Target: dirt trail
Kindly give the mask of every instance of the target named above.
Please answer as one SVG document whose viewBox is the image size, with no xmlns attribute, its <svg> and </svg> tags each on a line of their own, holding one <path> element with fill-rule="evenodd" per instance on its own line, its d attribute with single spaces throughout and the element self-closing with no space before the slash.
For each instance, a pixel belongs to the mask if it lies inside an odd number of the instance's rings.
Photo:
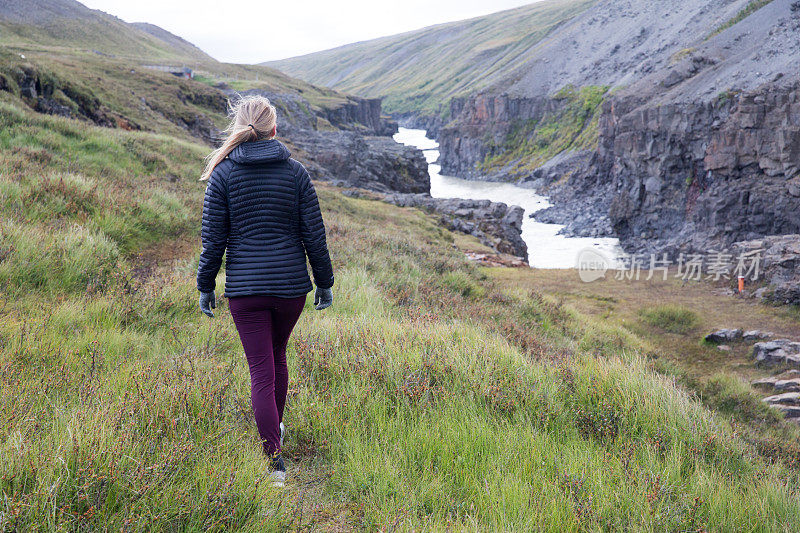
<svg viewBox="0 0 800 533">
<path fill-rule="evenodd" d="M 182 235 L 175 238 L 163 240 L 145 247 L 131 258 L 133 266 L 132 272 L 135 278 L 140 281 L 145 281 L 150 278 L 161 269 L 172 266 L 175 261 L 188 259 L 194 254 L 199 254 L 201 248 L 199 235 Z"/>
</svg>

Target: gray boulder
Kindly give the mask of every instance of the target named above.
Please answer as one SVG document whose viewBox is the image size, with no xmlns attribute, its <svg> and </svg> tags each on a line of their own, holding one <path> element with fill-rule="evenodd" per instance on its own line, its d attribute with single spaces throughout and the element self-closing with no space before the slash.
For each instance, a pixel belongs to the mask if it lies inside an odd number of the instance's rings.
<svg viewBox="0 0 800 533">
<path fill-rule="evenodd" d="M 782 363 L 800 367 L 800 342 L 795 342 L 788 339 L 778 339 L 770 341 L 755 343 L 753 350 L 753 356 L 757 363 L 772 364 Z"/>
<path fill-rule="evenodd" d="M 800 392 L 800 378 L 791 379 L 777 380 L 774 385 L 774 390 L 784 392 Z"/>
<path fill-rule="evenodd" d="M 781 411 L 785 416 L 788 419 L 795 422 L 800 422 L 800 406 L 780 404 L 776 404 L 771 406 Z"/>
<path fill-rule="evenodd" d="M 771 389 L 775 389 L 776 385 L 779 381 L 800 381 L 800 370 L 795 369 L 791 369 L 777 375 L 758 379 L 751 381 L 751 385 L 755 387 Z M 788 389 L 783 392 L 788 392 Z"/>
<path fill-rule="evenodd" d="M 712 343 L 717 344 L 734 341 L 741 339 L 743 335 L 743 329 L 721 329 L 709 334 L 705 336 L 705 340 Z"/>
<path fill-rule="evenodd" d="M 747 341 L 751 341 L 765 339 L 773 336 L 773 333 L 759 330 L 751 330 L 743 332 L 743 339 Z"/>
</svg>

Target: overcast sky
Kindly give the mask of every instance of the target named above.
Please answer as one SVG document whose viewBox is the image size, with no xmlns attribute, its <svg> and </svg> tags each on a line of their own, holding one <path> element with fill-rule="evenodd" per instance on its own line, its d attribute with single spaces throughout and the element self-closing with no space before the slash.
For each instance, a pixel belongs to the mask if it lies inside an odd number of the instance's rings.
<svg viewBox="0 0 800 533">
<path fill-rule="evenodd" d="M 155 24 L 190 41 L 217 59 L 226 62 L 253 63 L 289 57 L 326 49 L 349 43 L 403 32 L 443 22 L 459 20 L 531 3 L 537 0 L 407 0 L 400 1 L 362 0 L 239 0 L 232 2 L 208 0 L 80 0 L 89 7 L 102 10 L 129 22 L 147 22 Z"/>
</svg>

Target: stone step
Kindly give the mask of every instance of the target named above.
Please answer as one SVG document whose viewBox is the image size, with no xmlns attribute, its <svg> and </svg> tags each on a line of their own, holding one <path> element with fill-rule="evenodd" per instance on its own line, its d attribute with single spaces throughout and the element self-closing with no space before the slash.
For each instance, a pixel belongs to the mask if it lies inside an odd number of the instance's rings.
<svg viewBox="0 0 800 533">
<path fill-rule="evenodd" d="M 791 419 L 800 420 L 800 406 L 790 405 L 777 404 L 772 406 L 782 412 L 786 418 Z"/>
<path fill-rule="evenodd" d="M 785 393 L 769 396 L 763 399 L 763 401 L 776 407 L 779 407 L 778 403 L 782 406 L 790 405 L 791 406 L 800 405 L 800 392 L 787 392 Z"/>
<path fill-rule="evenodd" d="M 792 379 L 788 379 L 778 380 L 774 383 L 774 391 L 791 392 L 796 392 L 800 391 L 800 378 L 796 378 Z"/>
<path fill-rule="evenodd" d="M 755 387 L 773 389 L 778 381 L 800 379 L 800 370 L 794 369 L 790 369 L 774 376 L 770 376 L 765 378 L 761 378 L 751 381 L 751 385 Z"/>
</svg>

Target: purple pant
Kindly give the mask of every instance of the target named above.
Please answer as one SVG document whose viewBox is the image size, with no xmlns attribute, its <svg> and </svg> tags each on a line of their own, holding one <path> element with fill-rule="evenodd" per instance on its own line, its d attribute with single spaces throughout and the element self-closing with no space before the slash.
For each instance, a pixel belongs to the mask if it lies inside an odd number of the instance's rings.
<svg viewBox="0 0 800 533">
<path fill-rule="evenodd" d="M 229 307 L 243 346 L 248 363 L 251 379 L 251 399 L 257 427 L 262 441 L 264 452 L 269 455 L 275 455 L 281 451 L 279 425 L 282 420 L 288 385 L 288 372 L 286 360 L 286 348 L 291 333 L 303 309 L 306 300 L 305 296 L 290 298 L 257 295 L 251 296 L 233 297 L 229 299 Z"/>
</svg>

